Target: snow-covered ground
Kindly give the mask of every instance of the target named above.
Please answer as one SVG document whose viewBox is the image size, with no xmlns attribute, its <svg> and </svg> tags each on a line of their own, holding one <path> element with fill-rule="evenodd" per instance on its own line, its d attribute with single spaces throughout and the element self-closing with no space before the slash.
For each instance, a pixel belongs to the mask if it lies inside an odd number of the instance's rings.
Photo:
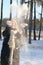
<svg viewBox="0 0 43 65">
<path fill-rule="evenodd" d="M 20 65 L 43 65 L 43 38 L 41 38 L 40 42 L 39 40 L 35 41 L 32 40 L 32 44 L 28 44 L 28 50 L 27 51 L 23 50 L 23 48 L 20 49 Z M 4 41 L 0 41 L 0 52 L 1 54 L 2 42 Z"/>
<path fill-rule="evenodd" d="M 40 42 L 39 40 L 35 41 L 32 41 L 32 44 L 28 44 L 28 51 L 26 52 L 22 50 L 24 49 L 20 49 L 20 65 L 43 65 L 43 39 L 41 38 Z"/>
<path fill-rule="evenodd" d="M 1 39 L 0 41 L 0 55 L 1 53 L 2 45 L 3 41 Z"/>
</svg>

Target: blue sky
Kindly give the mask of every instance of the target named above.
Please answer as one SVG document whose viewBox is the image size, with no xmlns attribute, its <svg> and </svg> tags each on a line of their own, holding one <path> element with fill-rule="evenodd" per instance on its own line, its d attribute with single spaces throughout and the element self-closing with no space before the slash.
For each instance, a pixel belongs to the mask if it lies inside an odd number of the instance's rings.
<svg viewBox="0 0 43 65">
<path fill-rule="evenodd" d="M 9 18 L 10 14 L 10 5 L 9 7 L 10 3 L 10 0 L 4 0 L 3 12 L 3 18 Z M 0 4 L 1 2 L 1 0 L 0 0 Z M 15 1 L 17 0 L 12 0 Z M 1 8 L 1 4 L 0 6 Z"/>
<path fill-rule="evenodd" d="M 9 7 L 10 3 L 10 0 L 4 0 L 3 12 L 3 18 L 9 18 L 10 16 L 10 5 Z M 38 19 L 40 17 L 38 13 L 42 12 L 41 11 L 41 7 L 36 7 L 37 9 L 37 15 L 36 13 L 37 17 Z M 1 0 L 0 1 L 0 12 L 1 10 Z M 20 2 L 19 4 L 20 0 L 18 0 L 18 4 L 20 5 Z M 14 1 L 17 2 L 17 0 L 13 0 L 14 3 Z M 0 14 L 1 16 L 1 11 Z"/>
</svg>

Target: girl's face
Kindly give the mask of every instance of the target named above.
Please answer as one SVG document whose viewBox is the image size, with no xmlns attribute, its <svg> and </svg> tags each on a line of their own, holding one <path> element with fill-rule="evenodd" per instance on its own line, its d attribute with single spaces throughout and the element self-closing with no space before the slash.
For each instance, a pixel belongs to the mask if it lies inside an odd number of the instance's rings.
<svg viewBox="0 0 43 65">
<path fill-rule="evenodd" d="M 10 28 L 12 25 L 12 21 L 7 21 L 7 24 Z"/>
<path fill-rule="evenodd" d="M 7 21 L 7 25 L 12 28 L 15 29 L 16 32 L 19 32 L 19 30 L 17 22 L 14 20 L 10 20 L 12 21 Z"/>
</svg>

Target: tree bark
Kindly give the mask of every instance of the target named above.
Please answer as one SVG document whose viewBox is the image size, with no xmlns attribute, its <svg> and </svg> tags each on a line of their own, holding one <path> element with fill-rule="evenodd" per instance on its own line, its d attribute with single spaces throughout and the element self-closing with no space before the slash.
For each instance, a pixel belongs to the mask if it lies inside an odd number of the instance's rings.
<svg viewBox="0 0 43 65">
<path fill-rule="evenodd" d="M 10 21 L 12 17 L 11 9 L 10 7 Z M 10 0 L 10 6 L 12 4 L 12 0 Z"/>
<path fill-rule="evenodd" d="M 41 12 L 40 24 L 39 35 L 38 40 L 40 40 L 41 29 L 42 25 L 42 17 L 43 7 L 42 5 Z"/>
<path fill-rule="evenodd" d="M 36 26 L 35 21 L 36 23 L 36 0 L 34 0 L 34 31 L 33 29 L 34 33 L 34 40 L 36 40 L 36 34 L 35 30 Z"/>
<path fill-rule="evenodd" d="M 30 10 L 30 14 L 29 23 L 29 44 L 31 44 L 31 37 L 32 25 L 32 17 L 33 5 L 33 0 L 31 0 Z"/>
<path fill-rule="evenodd" d="M 0 27 L 0 40 L 1 38 L 1 27 L 2 23 L 3 13 L 3 0 L 1 0 L 1 16 Z"/>
<path fill-rule="evenodd" d="M 21 4 L 25 3 L 25 0 L 21 0 Z"/>
</svg>

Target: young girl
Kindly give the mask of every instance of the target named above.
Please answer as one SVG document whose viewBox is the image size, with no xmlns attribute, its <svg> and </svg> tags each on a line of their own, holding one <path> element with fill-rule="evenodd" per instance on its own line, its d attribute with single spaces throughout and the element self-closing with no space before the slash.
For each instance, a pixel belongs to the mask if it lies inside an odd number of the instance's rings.
<svg viewBox="0 0 43 65">
<path fill-rule="evenodd" d="M 8 58 L 9 60 L 10 49 L 8 43 L 10 36 L 10 28 L 7 24 L 5 31 L 4 29 L 3 34 L 4 39 L 1 52 L 1 65 L 9 65 Z"/>
</svg>

